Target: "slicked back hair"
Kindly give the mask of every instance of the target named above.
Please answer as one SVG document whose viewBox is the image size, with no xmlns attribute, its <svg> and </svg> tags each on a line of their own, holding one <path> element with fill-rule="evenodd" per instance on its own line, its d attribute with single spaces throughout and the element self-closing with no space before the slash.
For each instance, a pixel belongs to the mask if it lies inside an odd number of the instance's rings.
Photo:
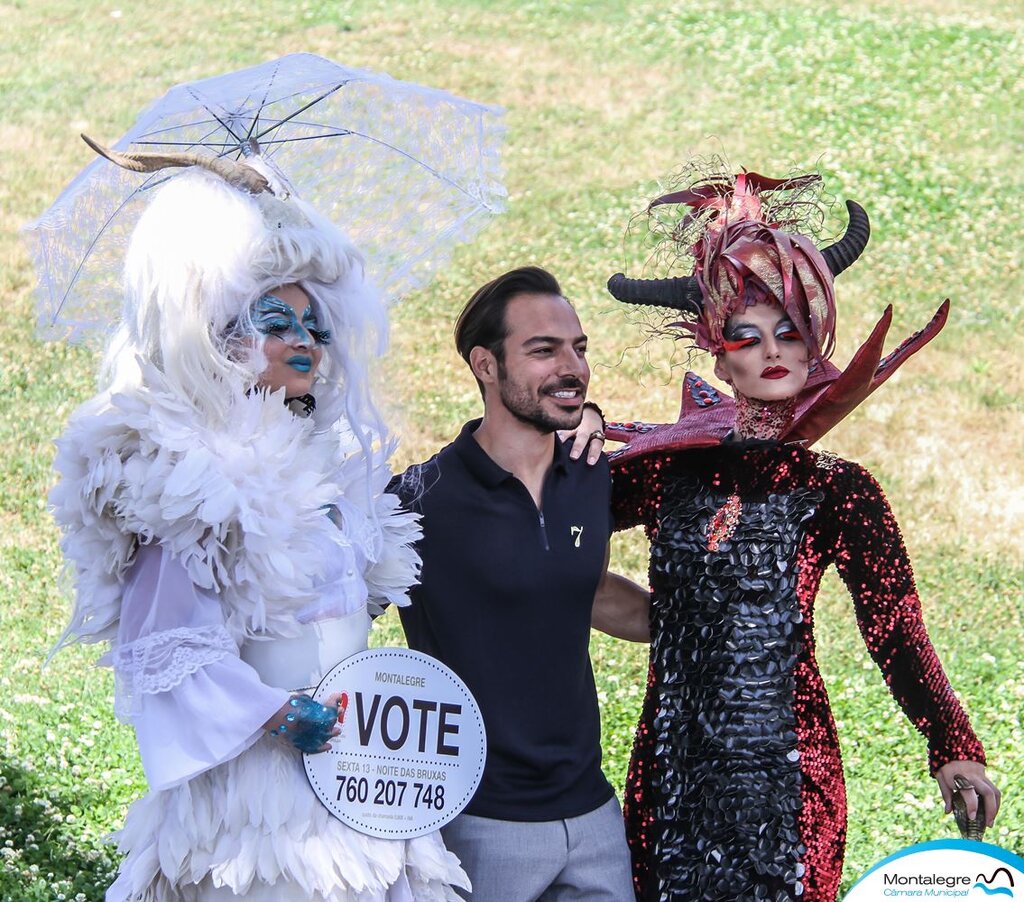
<svg viewBox="0 0 1024 902">
<path fill-rule="evenodd" d="M 499 364 L 504 363 L 504 341 L 508 334 L 505 314 L 509 302 L 515 297 L 522 294 L 540 294 L 564 297 L 558 282 L 554 276 L 545 270 L 535 266 L 525 266 L 507 272 L 479 288 L 469 300 L 458 317 L 454 332 L 456 348 L 465 361 L 469 364 L 472 348 L 482 346 L 494 355 Z M 482 397 L 484 393 L 483 384 L 477 379 Z"/>
</svg>

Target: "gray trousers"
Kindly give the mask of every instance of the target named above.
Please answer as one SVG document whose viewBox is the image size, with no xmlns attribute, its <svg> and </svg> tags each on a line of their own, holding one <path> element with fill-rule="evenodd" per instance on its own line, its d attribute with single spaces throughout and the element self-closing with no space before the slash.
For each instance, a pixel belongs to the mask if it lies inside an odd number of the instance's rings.
<svg viewBox="0 0 1024 902">
<path fill-rule="evenodd" d="M 473 891 L 466 897 L 478 902 L 566 902 L 573 899 L 589 902 L 634 902 L 629 851 L 626 844 L 623 820 L 617 799 L 613 798 L 597 809 L 578 817 L 544 822 L 519 822 L 465 815 L 457 817 L 441 831 L 447 847 L 458 856 L 472 883 Z"/>
</svg>

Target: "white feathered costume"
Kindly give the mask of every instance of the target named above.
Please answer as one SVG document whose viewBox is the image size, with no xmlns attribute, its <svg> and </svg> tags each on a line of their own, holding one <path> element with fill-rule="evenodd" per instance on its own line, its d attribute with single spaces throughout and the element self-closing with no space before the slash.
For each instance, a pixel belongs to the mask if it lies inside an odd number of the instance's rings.
<svg viewBox="0 0 1024 902">
<path fill-rule="evenodd" d="M 457 899 L 450 886 L 467 886 L 466 876 L 436 834 L 405 841 L 363 837 L 330 815 L 310 790 L 298 750 L 262 728 L 294 691 L 313 686 L 334 663 L 366 647 L 369 612 L 384 602 L 402 605 L 418 571 L 416 520 L 382 491 L 390 475 L 384 452 L 371 453 L 365 428 L 338 425 L 342 410 L 350 421 L 374 420 L 364 374 L 368 327 L 382 309 L 361 271 L 361 259 L 340 233 L 301 202 L 246 194 L 196 170 L 168 182 L 143 216 L 128 253 L 125 324 L 108 353 L 106 389 L 76 412 L 59 442 L 55 467 L 61 476 L 51 498 L 76 581 L 76 609 L 63 641 L 110 642 L 105 662 L 115 667 L 117 713 L 134 726 L 150 793 L 132 805 L 118 843 L 126 858 L 107 902 L 235 899 L 282 902 Z M 252 388 L 266 361 L 258 349 L 245 361 L 216 340 L 263 290 L 293 282 L 301 283 L 336 336 L 325 357 L 314 416 L 295 416 L 278 393 Z"/>
</svg>

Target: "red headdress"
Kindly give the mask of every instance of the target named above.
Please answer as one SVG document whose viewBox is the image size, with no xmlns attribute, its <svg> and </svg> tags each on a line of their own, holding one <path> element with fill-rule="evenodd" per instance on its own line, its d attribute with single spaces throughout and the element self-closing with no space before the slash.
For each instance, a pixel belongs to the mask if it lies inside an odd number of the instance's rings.
<svg viewBox="0 0 1024 902">
<path fill-rule="evenodd" d="M 610 293 L 623 302 L 672 308 L 684 317 L 671 325 L 691 332 L 695 345 L 716 355 L 722 351 L 724 323 L 736 310 L 768 299 L 781 305 L 818 361 L 797 401 L 794 419 L 782 441 L 815 442 L 849 413 L 908 358 L 942 329 L 949 308 L 946 301 L 929 324 L 882 360 L 882 345 L 891 320 L 891 306 L 842 373 L 827 361 L 834 347 L 835 321 L 834 278 L 851 265 L 864 250 L 871 232 L 867 215 L 860 205 L 847 200 L 850 222 L 841 240 L 819 251 L 809 237 L 796 232 L 794 206 L 779 194 L 821 184 L 816 173 L 780 181 L 745 171 L 735 177 L 719 176 L 703 179 L 695 185 L 657 198 L 647 209 L 676 202 L 692 207 L 673 230 L 673 236 L 690 236 L 688 251 L 695 261 L 692 276 L 650 280 L 628 279 L 619 272 L 607 282 Z M 612 455 L 621 457 L 717 443 L 731 430 L 734 418 L 734 402 L 690 372 L 686 378 L 679 420 L 673 424 L 610 424 L 607 435 L 630 443 Z"/>
</svg>

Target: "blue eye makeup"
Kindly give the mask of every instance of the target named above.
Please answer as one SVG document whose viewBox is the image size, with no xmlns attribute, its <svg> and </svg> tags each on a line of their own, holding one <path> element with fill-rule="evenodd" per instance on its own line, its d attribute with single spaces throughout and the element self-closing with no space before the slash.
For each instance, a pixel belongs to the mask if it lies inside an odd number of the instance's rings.
<svg viewBox="0 0 1024 902">
<path fill-rule="evenodd" d="M 319 321 L 311 303 L 307 306 L 300 322 L 291 306 L 272 294 L 263 295 L 254 302 L 251 313 L 252 321 L 257 331 L 264 335 L 286 341 L 292 341 L 314 345 L 328 345 L 332 336 L 329 330 L 319 328 Z"/>
</svg>

